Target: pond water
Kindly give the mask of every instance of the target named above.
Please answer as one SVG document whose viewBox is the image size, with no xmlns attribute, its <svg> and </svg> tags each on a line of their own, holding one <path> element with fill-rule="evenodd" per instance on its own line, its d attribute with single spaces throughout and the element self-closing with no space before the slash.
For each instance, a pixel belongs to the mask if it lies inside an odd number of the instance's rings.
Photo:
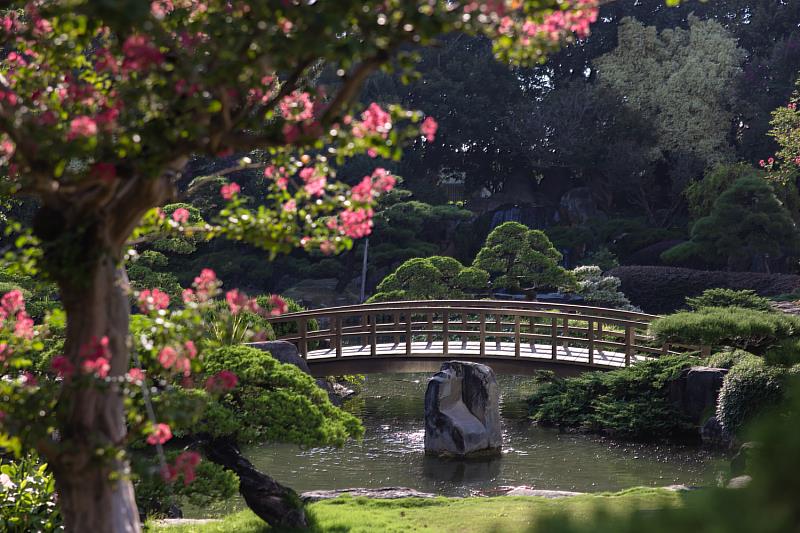
<svg viewBox="0 0 800 533">
<path fill-rule="evenodd" d="M 611 491 L 637 486 L 664 486 L 673 484 L 702 485 L 714 484 L 725 464 L 721 457 L 700 448 L 687 446 L 630 444 L 587 435 L 536 427 L 527 420 L 524 399 L 533 390 L 530 378 L 514 376 L 499 376 L 503 425 L 503 455 L 490 461 L 467 461 L 441 460 L 424 456 L 423 399 L 428 375 L 424 374 L 367 375 L 362 393 L 345 406 L 363 421 L 366 433 L 362 442 L 350 442 L 343 448 L 300 449 L 296 445 L 268 444 L 243 450 L 249 458 L 262 471 L 298 491 L 359 487 L 404 486 L 448 496 L 461 496 L 490 492 L 499 487 L 525 485 L 541 489 L 584 491 Z"/>
</svg>

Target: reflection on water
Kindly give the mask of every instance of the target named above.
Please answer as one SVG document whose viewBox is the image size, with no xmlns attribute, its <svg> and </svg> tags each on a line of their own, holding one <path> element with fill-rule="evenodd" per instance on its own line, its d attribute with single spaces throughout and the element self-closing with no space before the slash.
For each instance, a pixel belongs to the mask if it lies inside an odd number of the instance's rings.
<svg viewBox="0 0 800 533">
<path fill-rule="evenodd" d="M 296 445 L 270 444 L 250 448 L 244 451 L 258 468 L 298 491 L 359 487 L 403 486 L 450 496 L 473 494 L 503 486 L 527 485 L 542 489 L 585 491 L 618 490 L 632 486 L 697 485 L 714 483 L 721 462 L 717 456 L 696 447 L 630 444 L 590 436 L 534 427 L 525 417 L 526 413 L 522 400 L 531 390 L 530 378 L 499 376 L 502 394 L 503 436 L 503 453 L 500 458 L 467 461 L 443 460 L 424 456 L 423 399 L 428 375 L 412 374 L 368 375 L 362 394 L 346 407 L 363 420 L 366 432 L 363 441 L 349 443 L 341 449 L 329 448 L 300 449 Z"/>
</svg>

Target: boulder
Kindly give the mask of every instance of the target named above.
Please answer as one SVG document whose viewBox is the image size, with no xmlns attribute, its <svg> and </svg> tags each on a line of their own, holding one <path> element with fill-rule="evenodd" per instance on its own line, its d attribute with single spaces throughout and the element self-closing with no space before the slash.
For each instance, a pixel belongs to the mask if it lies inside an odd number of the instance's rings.
<svg viewBox="0 0 800 533">
<path fill-rule="evenodd" d="M 588 187 L 579 187 L 570 190 L 563 194 L 559 202 L 559 218 L 563 221 L 571 225 L 578 225 L 583 224 L 592 219 L 600 218 L 603 216 L 596 204 L 592 190 Z"/>
<path fill-rule="evenodd" d="M 751 476 L 746 475 L 742 475 L 731 479 L 728 483 L 726 487 L 730 489 L 739 489 L 746 488 L 752 481 Z"/>
<path fill-rule="evenodd" d="M 501 448 L 501 432 L 499 408 L 499 390 L 493 370 L 485 365 L 470 362 L 448 361 L 443 364 L 440 370 L 429 380 L 425 397 L 425 452 L 429 455 L 453 457 L 463 457 L 500 454 Z"/>
<path fill-rule="evenodd" d="M 384 487 L 375 489 L 365 488 L 354 488 L 331 490 L 318 490 L 305 492 L 301 494 L 301 498 L 304 503 L 309 503 L 324 500 L 333 499 L 346 494 L 355 497 L 364 497 L 372 499 L 394 499 L 414 497 L 421 498 L 433 498 L 437 496 L 436 494 L 421 492 L 414 489 L 402 487 Z"/>
<path fill-rule="evenodd" d="M 584 494 L 580 492 L 553 490 L 536 489 L 528 486 L 519 486 L 517 487 L 512 487 L 503 495 L 508 496 L 532 496 L 541 497 L 549 499 L 553 499 L 577 496 Z"/>
<path fill-rule="evenodd" d="M 682 413 L 699 425 L 711 414 L 716 411 L 717 397 L 727 371 L 726 369 L 696 366 L 683 370 L 677 378 L 669 383 L 669 398 L 673 405 Z"/>
<path fill-rule="evenodd" d="M 756 442 L 745 442 L 740 447 L 737 453 L 732 457 L 730 466 L 731 474 L 732 476 L 736 477 L 744 475 L 748 473 L 750 469 L 749 463 L 752 461 L 753 455 L 760 445 Z"/>
<path fill-rule="evenodd" d="M 723 449 L 729 449 L 733 441 L 733 438 L 728 431 L 725 430 L 719 420 L 716 416 L 710 416 L 700 428 L 700 436 L 704 445 L 711 447 Z"/>
</svg>

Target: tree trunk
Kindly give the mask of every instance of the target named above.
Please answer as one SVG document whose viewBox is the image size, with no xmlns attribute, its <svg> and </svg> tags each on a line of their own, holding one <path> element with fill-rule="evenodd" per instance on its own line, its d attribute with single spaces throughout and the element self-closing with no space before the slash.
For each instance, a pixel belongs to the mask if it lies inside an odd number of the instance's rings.
<svg viewBox="0 0 800 533">
<path fill-rule="evenodd" d="M 103 457 L 96 452 L 100 449 L 111 450 L 124 444 L 126 429 L 123 398 L 118 384 L 112 382 L 86 387 L 64 386 L 59 399 L 59 420 L 60 452 L 49 461 L 55 476 L 60 507 L 67 532 L 140 532 L 140 522 L 127 462 L 111 453 Z M 117 255 L 100 241 L 83 246 L 84 251 L 97 246 L 88 264 L 75 265 L 75 269 L 87 269 L 59 279 L 60 290 L 67 319 L 65 354 L 80 373 L 81 348 L 106 336 L 109 342 L 110 368 L 109 377 L 123 376 L 129 368 L 128 330 L 130 305 L 126 293 L 127 278 L 124 271 L 118 264 Z"/>
<path fill-rule="evenodd" d="M 249 508 L 259 517 L 273 527 L 305 529 L 309 526 L 301 499 L 295 491 L 280 484 L 268 476 L 257 470 L 241 453 L 234 443 L 224 439 L 216 439 L 204 442 L 204 450 L 208 459 L 236 473 L 240 480 L 240 492 Z"/>
</svg>

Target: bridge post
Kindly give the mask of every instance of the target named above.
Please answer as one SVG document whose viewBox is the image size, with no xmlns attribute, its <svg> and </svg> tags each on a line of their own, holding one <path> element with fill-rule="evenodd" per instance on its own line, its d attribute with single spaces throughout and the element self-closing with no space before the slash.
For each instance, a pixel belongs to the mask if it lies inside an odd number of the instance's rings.
<svg viewBox="0 0 800 533">
<path fill-rule="evenodd" d="M 396 310 L 393 314 L 393 329 L 394 331 L 398 331 L 399 327 L 399 318 L 400 312 Z M 400 335 L 396 333 L 392 336 L 392 337 L 395 344 L 399 344 L 400 340 Z"/>
<path fill-rule="evenodd" d="M 588 360 L 590 365 L 594 363 L 594 320 L 587 320 L 588 340 Z"/>
<path fill-rule="evenodd" d="M 514 337 L 515 345 L 515 357 L 520 357 L 521 330 L 520 317 L 519 315 L 515 315 L 515 333 Z"/>
<path fill-rule="evenodd" d="M 462 318 L 461 322 L 463 331 L 466 331 L 468 325 L 467 312 L 462 312 Z M 465 333 L 462 336 L 462 348 L 465 349 L 467 348 L 469 339 L 469 335 Z"/>
<path fill-rule="evenodd" d="M 300 355 L 306 360 L 308 355 L 307 332 L 307 319 L 302 317 L 299 321 L 298 330 L 299 328 L 299 347 Z"/>
<path fill-rule="evenodd" d="M 371 316 L 370 327 L 371 332 L 370 335 L 371 342 L 370 343 L 370 355 L 375 356 L 377 352 L 377 317 L 378 317 L 377 313 Z"/>
<path fill-rule="evenodd" d="M 502 323 L 502 315 L 496 313 L 495 318 L 495 331 L 497 332 L 495 336 L 496 348 L 497 351 L 500 351 L 501 347 L 501 343 Z"/>
<path fill-rule="evenodd" d="M 367 314 L 363 314 L 362 317 L 362 323 L 361 323 L 363 334 L 361 337 L 361 343 L 363 347 L 369 345 L 369 317 Z"/>
<path fill-rule="evenodd" d="M 486 332 L 486 315 L 483 311 L 480 315 L 479 348 L 479 353 L 481 357 L 485 356 Z"/>
<path fill-rule="evenodd" d="M 336 328 L 335 337 L 336 357 L 341 359 L 342 355 L 342 322 L 343 320 L 341 316 L 338 316 L 334 318 Z"/>
<path fill-rule="evenodd" d="M 557 317 L 552 317 L 551 330 L 551 358 L 555 361 L 557 357 L 558 345 L 558 332 Z"/>
<path fill-rule="evenodd" d="M 442 315 L 443 325 L 443 355 L 448 355 L 449 349 L 449 311 L 445 310 Z"/>
<path fill-rule="evenodd" d="M 634 341 L 634 328 L 630 325 L 626 325 L 625 332 L 625 365 L 626 367 L 630 366 L 633 353 Z"/>
<path fill-rule="evenodd" d="M 405 311 L 405 327 L 406 355 L 411 357 L 412 347 L 412 328 L 413 312 L 409 311 Z"/>
<path fill-rule="evenodd" d="M 568 338 L 569 334 L 569 318 L 564 316 L 563 321 L 563 336 Z M 565 339 L 563 342 L 563 345 L 566 351 L 569 345 L 569 341 Z"/>
<path fill-rule="evenodd" d="M 428 331 L 426 339 L 428 344 L 431 344 L 433 339 L 432 332 L 433 328 L 433 324 L 432 313 L 428 312 L 426 315 L 427 321 L 427 329 Z"/>
</svg>

